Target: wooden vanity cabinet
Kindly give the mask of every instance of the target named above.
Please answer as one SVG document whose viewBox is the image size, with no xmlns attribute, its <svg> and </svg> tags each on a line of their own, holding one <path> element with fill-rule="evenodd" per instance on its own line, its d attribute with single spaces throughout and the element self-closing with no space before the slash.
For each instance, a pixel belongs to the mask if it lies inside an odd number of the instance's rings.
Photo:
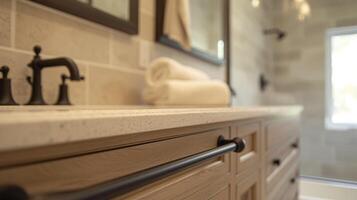
<svg viewBox="0 0 357 200">
<path fill-rule="evenodd" d="M 265 146 L 264 157 L 263 161 L 265 165 L 264 170 L 265 177 L 263 178 L 265 189 L 265 199 L 272 200 L 286 200 L 298 198 L 298 189 L 299 161 L 299 125 L 298 118 L 291 117 L 287 118 L 270 120 L 265 122 L 264 128 Z"/>
<path fill-rule="evenodd" d="M 91 153 L 89 146 L 84 142 L 74 149 L 71 155 L 67 148 L 65 157 L 55 157 L 62 154 L 58 152 L 51 158 L 42 159 L 33 154 L 30 149 L 26 150 L 29 157 L 13 159 L 10 166 L 0 166 L 0 185 L 14 184 L 23 187 L 29 194 L 34 195 L 83 189 L 97 184 L 105 182 L 153 167 L 157 166 L 216 148 L 218 136 L 223 136 L 228 139 L 239 137 L 245 140 L 247 147 L 240 153 L 230 152 L 225 155 L 207 160 L 201 163 L 128 193 L 116 199 L 124 199 L 137 200 L 141 199 L 154 200 L 169 200 L 173 199 L 198 200 L 280 200 L 287 200 L 296 198 L 298 191 L 297 183 L 298 169 L 298 115 L 288 118 L 284 116 L 266 117 L 181 128 L 166 131 L 171 135 L 163 136 L 157 133 L 141 133 L 149 140 L 141 139 L 139 133 L 134 144 L 132 139 L 126 144 L 122 140 L 120 146 L 110 146 L 103 144 L 111 144 L 120 137 L 99 142 L 97 144 L 106 146 L 102 148 L 96 147 Z M 280 159 L 279 165 L 272 164 L 272 159 Z M 41 147 L 43 151 L 51 147 Z M 12 153 L 15 157 L 18 152 Z M 57 149 L 64 152 L 63 148 Z M 85 153 L 80 150 L 85 148 Z M 93 141 L 89 142 L 93 147 Z M 166 132 L 161 129 L 160 133 Z M 37 147 L 36 152 L 40 151 Z"/>
<path fill-rule="evenodd" d="M 260 175 L 260 171 L 258 170 L 246 170 L 248 171 L 244 172 L 242 176 L 241 175 L 239 179 L 237 179 L 236 192 L 236 200 L 260 200 L 261 198 L 261 188 Z"/>
</svg>

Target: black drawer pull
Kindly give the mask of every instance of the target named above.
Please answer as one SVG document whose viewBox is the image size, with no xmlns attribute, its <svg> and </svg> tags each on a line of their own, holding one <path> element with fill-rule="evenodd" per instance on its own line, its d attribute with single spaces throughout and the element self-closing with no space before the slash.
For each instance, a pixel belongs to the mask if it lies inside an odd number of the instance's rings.
<svg viewBox="0 0 357 200">
<path fill-rule="evenodd" d="M 272 164 L 275 166 L 280 166 L 281 164 L 281 160 L 279 159 L 273 159 Z"/>
<path fill-rule="evenodd" d="M 14 185 L 8 185 L 6 186 L 1 186 L 0 189 L 0 199 L 3 200 L 20 200 L 29 199 L 28 195 L 24 189 L 18 186 Z"/>
<path fill-rule="evenodd" d="M 235 138 L 231 140 L 225 140 L 223 136 L 219 136 L 217 143 L 217 148 L 203 152 L 190 156 L 141 171 L 122 177 L 103 183 L 97 184 L 97 185 L 82 189 L 73 191 L 58 193 L 53 193 L 34 196 L 29 196 L 24 189 L 18 186 L 4 186 L 0 187 L 0 199 L 15 200 L 42 199 L 51 200 L 103 200 L 121 196 L 129 192 L 166 177 L 198 164 L 203 161 L 218 157 L 230 152 L 236 152 L 238 153 L 244 150 L 245 146 L 245 141 L 239 138 Z"/>
<path fill-rule="evenodd" d="M 297 142 L 293 143 L 291 145 L 292 148 L 297 149 L 299 146 Z"/>
<path fill-rule="evenodd" d="M 291 178 L 290 181 L 291 184 L 293 184 L 297 181 L 296 180 L 295 178 Z"/>
</svg>

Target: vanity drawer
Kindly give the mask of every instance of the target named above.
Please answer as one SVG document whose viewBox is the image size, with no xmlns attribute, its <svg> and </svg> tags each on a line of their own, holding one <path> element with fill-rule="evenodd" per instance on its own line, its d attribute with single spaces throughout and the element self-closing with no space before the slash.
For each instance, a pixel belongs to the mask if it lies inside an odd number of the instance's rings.
<svg viewBox="0 0 357 200">
<path fill-rule="evenodd" d="M 298 169 L 298 152 L 297 150 L 293 150 L 286 158 L 276 170 L 274 170 L 274 172 L 266 178 L 267 188 L 267 190 L 268 194 L 272 192 L 279 184 L 278 183 L 283 180 L 285 176 L 292 176 L 290 175 L 294 172 L 289 172 L 293 169 L 295 174 L 296 169 Z M 277 189 L 280 190 L 282 189 Z"/>
<path fill-rule="evenodd" d="M 267 177 L 271 175 L 275 170 L 279 169 L 279 166 L 282 165 L 291 153 L 299 148 L 299 142 L 298 138 L 291 138 L 291 139 L 282 145 L 279 149 L 275 149 L 267 153 L 266 168 L 266 175 Z"/>
<path fill-rule="evenodd" d="M 229 178 L 229 174 L 216 169 L 217 167 L 217 163 L 212 163 L 208 164 L 203 164 L 190 170 L 179 173 L 173 176 L 162 180 L 130 193 L 122 197 L 116 199 L 135 200 L 154 200 L 182 199 L 189 200 L 206 199 L 229 200 L 230 186 L 227 181 Z"/>
<path fill-rule="evenodd" d="M 285 193 L 281 199 L 282 200 L 298 200 L 298 182 L 298 178 L 299 178 L 298 174 L 299 174 L 297 170 L 295 173 L 295 174 L 292 175 L 288 181 L 289 181 L 289 184 L 288 188 Z"/>
<path fill-rule="evenodd" d="M 293 138 L 298 137 L 299 131 L 299 129 L 298 120 L 294 118 L 289 118 L 291 119 L 286 119 L 282 120 L 282 119 L 271 121 L 266 125 L 266 150 L 269 151 L 279 147 L 290 138 Z"/>
<path fill-rule="evenodd" d="M 245 170 L 250 169 L 253 167 L 259 167 L 259 161 L 261 153 L 261 144 L 260 123 L 258 122 L 253 122 L 251 123 L 241 124 L 235 127 L 236 135 L 246 141 L 246 146 L 244 150 L 236 156 L 236 169 L 237 167 L 236 174 L 240 173 Z"/>
<path fill-rule="evenodd" d="M 298 194 L 298 169 L 299 168 L 295 167 L 288 172 L 287 173 L 276 186 L 272 192 L 268 195 L 268 200 L 295 200 Z"/>
<path fill-rule="evenodd" d="M 189 194 L 184 196 L 181 198 L 177 198 L 175 199 L 194 200 L 201 200 L 199 199 L 206 200 L 230 200 L 231 186 L 227 183 L 227 179 L 223 176 L 220 180 L 211 182 L 207 185 L 204 185 L 197 190 L 193 189 L 193 194 Z M 149 199 L 153 199 L 157 200 L 157 198 L 151 198 Z"/>
<path fill-rule="evenodd" d="M 252 169 L 254 170 L 248 170 L 244 172 L 244 176 L 242 176 L 238 178 L 238 182 L 236 190 L 236 200 L 260 200 L 261 198 L 261 194 L 260 175 L 259 170 L 256 170 Z"/>
<path fill-rule="evenodd" d="M 198 133 L 192 133 L 191 135 L 160 141 L 153 142 L 111 150 L 68 158 L 8 168 L 4 168 L 0 170 L 0 185 L 14 184 L 24 187 L 31 194 L 47 193 L 79 189 L 91 186 L 133 173 L 169 162 L 205 151 L 216 148 L 218 136 L 222 135 L 226 138 L 230 138 L 229 127 Z M 225 155 L 205 162 L 197 166 L 174 175 L 175 179 L 170 179 L 171 177 L 148 186 L 161 185 L 156 189 L 165 192 L 165 187 L 176 187 L 176 193 L 171 192 L 170 195 L 184 193 L 194 187 L 212 181 L 229 173 L 229 153 Z"/>
</svg>

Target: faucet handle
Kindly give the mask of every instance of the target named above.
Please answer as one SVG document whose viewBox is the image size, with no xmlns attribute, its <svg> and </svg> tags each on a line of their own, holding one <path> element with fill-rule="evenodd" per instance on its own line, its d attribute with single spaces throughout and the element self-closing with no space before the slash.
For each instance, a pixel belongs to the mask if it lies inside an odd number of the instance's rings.
<svg viewBox="0 0 357 200">
<path fill-rule="evenodd" d="M 26 65 L 29 66 L 27 67 L 34 68 L 35 66 L 35 61 L 39 60 L 40 58 L 40 54 L 42 50 L 41 46 L 37 45 L 36 44 L 33 48 L 33 50 L 35 54 L 32 61 Z"/>
<path fill-rule="evenodd" d="M 1 67 L 0 70 L 0 71 L 3 75 L 3 79 L 7 79 L 8 77 L 7 78 L 9 71 L 9 67 L 5 65 Z"/>
<path fill-rule="evenodd" d="M 38 57 L 42 50 L 41 46 L 37 45 L 36 44 L 33 48 L 33 50 L 36 55 L 34 56 Z"/>
<path fill-rule="evenodd" d="M 1 78 L 0 79 L 0 105 L 18 105 L 14 100 L 12 94 L 11 83 L 11 79 L 8 78 L 8 74 L 10 70 L 9 67 L 4 65 L 0 68 L 0 72 L 1 72 L 3 77 Z"/>
<path fill-rule="evenodd" d="M 69 99 L 69 90 L 68 86 L 65 81 L 68 79 L 70 79 L 70 77 L 64 74 L 61 75 L 62 84 L 60 84 L 59 88 L 59 92 L 57 102 L 56 101 L 55 105 L 72 105 Z"/>
<path fill-rule="evenodd" d="M 33 84 L 31 76 L 27 76 L 26 79 L 26 80 L 31 86 Z"/>
</svg>

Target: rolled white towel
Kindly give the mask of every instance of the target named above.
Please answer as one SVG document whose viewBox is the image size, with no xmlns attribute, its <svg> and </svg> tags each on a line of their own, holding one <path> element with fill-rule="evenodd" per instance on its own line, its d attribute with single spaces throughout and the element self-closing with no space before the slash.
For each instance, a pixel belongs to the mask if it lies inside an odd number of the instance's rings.
<svg viewBox="0 0 357 200">
<path fill-rule="evenodd" d="M 151 86 L 146 88 L 143 93 L 143 98 L 145 102 L 149 104 L 160 105 L 221 105 L 228 105 L 230 102 L 230 91 L 226 83 L 219 81 L 189 81 L 171 80 L 163 83 L 159 85 Z"/>
<path fill-rule="evenodd" d="M 151 86 L 162 83 L 168 80 L 209 80 L 209 77 L 204 73 L 198 70 L 188 67 L 184 66 L 173 59 L 163 57 L 155 60 L 151 63 L 147 71 L 146 76 L 146 81 L 149 86 Z"/>
</svg>

